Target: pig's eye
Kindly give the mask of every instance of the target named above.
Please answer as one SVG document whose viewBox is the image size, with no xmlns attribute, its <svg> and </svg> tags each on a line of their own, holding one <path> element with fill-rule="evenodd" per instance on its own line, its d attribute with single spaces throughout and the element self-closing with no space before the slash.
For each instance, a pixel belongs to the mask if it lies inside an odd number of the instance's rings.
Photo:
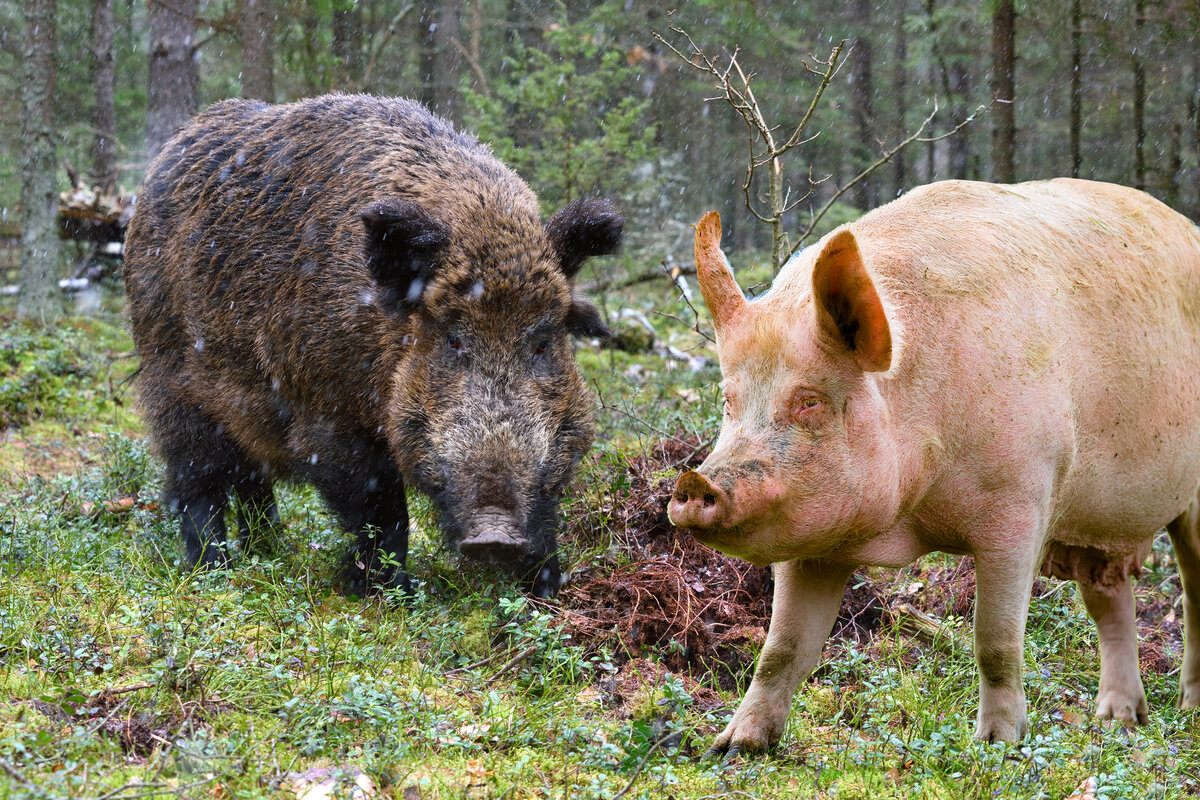
<svg viewBox="0 0 1200 800">
<path fill-rule="evenodd" d="M 822 405 L 822 398 L 818 395 L 806 392 L 799 392 L 793 396 L 792 403 L 792 415 L 797 418 L 802 418 L 807 414 L 821 407 Z"/>
<path fill-rule="evenodd" d="M 462 345 L 460 337 L 454 334 L 450 334 L 447 338 L 446 346 L 456 354 L 461 354 L 462 350 Z"/>
<path fill-rule="evenodd" d="M 533 351 L 534 357 L 541 357 L 545 355 L 550 347 L 550 341 L 545 339 L 538 342 Z"/>
</svg>

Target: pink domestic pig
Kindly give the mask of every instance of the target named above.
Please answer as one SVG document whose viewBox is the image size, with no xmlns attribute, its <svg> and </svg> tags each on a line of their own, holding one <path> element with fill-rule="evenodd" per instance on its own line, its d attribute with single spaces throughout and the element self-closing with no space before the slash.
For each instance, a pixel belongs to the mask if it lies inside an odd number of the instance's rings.
<svg viewBox="0 0 1200 800">
<path fill-rule="evenodd" d="M 695 250 L 699 281 L 716 329 L 726 405 L 721 437 L 700 469 L 680 476 L 669 510 L 673 522 L 720 551 L 763 565 L 776 563 L 773 618 L 753 683 L 714 748 L 733 752 L 769 747 L 780 738 L 794 691 L 815 667 L 840 605 L 845 580 L 858 565 L 904 566 L 931 550 L 974 555 L 976 563 L 975 651 L 981 681 L 976 737 L 986 740 L 1019 740 L 1028 727 L 1022 675 L 1024 630 L 1032 582 L 1039 573 L 1075 580 L 1099 633 L 1101 656 L 1097 716 L 1146 723 L 1147 705 L 1139 674 L 1132 585 L 1155 532 L 1166 525 L 1174 545 L 1185 595 L 1186 645 L 1181 678 L 1181 706 L 1200 706 L 1200 379 L 1200 229 L 1144 193 L 1105 183 L 1061 179 L 1008 186 L 958 181 L 929 184 L 833 232 L 789 262 L 762 297 L 746 302 L 719 247 L 720 217 L 711 212 L 697 225 Z"/>
</svg>

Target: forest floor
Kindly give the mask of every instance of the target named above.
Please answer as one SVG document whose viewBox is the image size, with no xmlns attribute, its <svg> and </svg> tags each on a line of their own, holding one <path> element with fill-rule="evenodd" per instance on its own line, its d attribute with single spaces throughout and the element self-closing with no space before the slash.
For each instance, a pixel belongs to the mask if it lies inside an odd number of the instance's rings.
<svg viewBox="0 0 1200 800">
<path fill-rule="evenodd" d="M 822 664 L 796 695 L 783 741 L 773 752 L 721 761 L 703 755 L 746 688 L 770 618 L 770 573 L 709 550 L 670 526 L 664 509 L 675 474 L 701 459 L 720 425 L 715 351 L 695 330 L 693 312 L 665 279 L 607 297 L 631 352 L 580 345 L 579 360 L 598 397 L 600 435 L 565 503 L 561 547 L 571 577 L 556 600 L 531 602 L 504 577 L 458 561 L 443 549 L 426 500 L 412 495 L 414 598 L 349 599 L 331 591 L 332 579 L 348 540 L 307 486 L 280 489 L 284 533 L 273 557 L 250 555 L 225 574 L 182 572 L 176 525 L 159 505 L 160 473 L 146 446 L 128 378 L 137 367 L 116 296 L 106 312 L 68 320 L 50 334 L 0 315 L 0 797 L 190 798 L 659 798 L 1068 798 L 1089 777 L 1093 798 L 1173 798 L 1200 795 L 1197 713 L 1174 708 L 1182 652 L 1179 580 L 1163 533 L 1137 587 L 1143 677 L 1149 698 L 1151 724 L 1135 729 L 1099 724 L 1091 715 L 1100 670 L 1096 636 L 1072 584 L 1039 580 L 1033 593 L 1024 667 L 1032 733 L 1017 746 L 973 741 L 977 682 L 970 634 L 975 579 L 971 560 L 933 555 L 904 570 L 866 569 L 852 577 Z"/>
</svg>

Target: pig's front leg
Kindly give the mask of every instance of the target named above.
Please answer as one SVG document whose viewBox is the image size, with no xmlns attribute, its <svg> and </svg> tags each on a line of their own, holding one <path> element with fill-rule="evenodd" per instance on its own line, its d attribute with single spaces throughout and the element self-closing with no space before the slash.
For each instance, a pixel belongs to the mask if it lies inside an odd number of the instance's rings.
<svg viewBox="0 0 1200 800">
<path fill-rule="evenodd" d="M 1027 731 L 1026 701 L 1023 686 L 1023 644 L 1033 578 L 1036 572 L 1038 549 L 1030 544 L 1038 537 L 1023 539 L 1019 534 L 1006 540 L 1004 545 L 976 551 L 975 653 L 980 677 L 980 700 L 975 738 L 990 742 L 1002 741 L 1017 742 Z"/>
<path fill-rule="evenodd" d="M 774 565 L 775 586 L 772 615 L 768 635 L 750 687 L 724 731 L 715 740 L 709 754 L 736 755 L 740 752 L 762 750 L 774 745 L 781 737 L 795 690 L 816 666 L 840 608 L 844 586 L 854 567 L 838 564 L 792 561 Z"/>
</svg>

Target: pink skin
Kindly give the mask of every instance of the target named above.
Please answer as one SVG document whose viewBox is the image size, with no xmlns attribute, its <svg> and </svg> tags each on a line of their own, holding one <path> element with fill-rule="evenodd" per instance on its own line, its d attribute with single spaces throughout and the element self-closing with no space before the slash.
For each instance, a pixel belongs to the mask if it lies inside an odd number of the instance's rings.
<svg viewBox="0 0 1200 800">
<path fill-rule="evenodd" d="M 1008 186 L 955 181 L 926 186 L 832 233 L 785 265 L 766 296 L 745 301 L 720 250 L 720 220 L 712 213 L 697 225 L 696 258 L 699 281 L 716 328 L 726 401 L 725 423 L 712 453 L 696 471 L 681 475 L 668 509 L 673 521 L 717 549 L 759 564 L 779 563 L 772 624 L 752 686 L 715 746 L 718 751 L 760 750 L 779 740 L 795 689 L 814 667 L 837 610 L 845 578 L 859 565 L 901 566 L 932 550 L 975 555 L 977 579 L 975 631 L 981 695 L 975 735 L 984 740 L 1018 740 L 1027 728 L 1022 676 L 1024 628 L 1031 584 L 1038 573 L 1076 580 L 1100 635 L 1101 668 L 1097 715 L 1133 724 L 1147 721 L 1145 695 L 1138 675 L 1131 584 L 1154 532 L 1167 525 L 1177 552 L 1188 620 L 1180 698 L 1183 706 L 1200 706 L 1200 538 L 1196 500 L 1200 477 L 1200 232 L 1187 220 L 1144 194 L 1117 186 L 1066 179 Z"/>
</svg>

